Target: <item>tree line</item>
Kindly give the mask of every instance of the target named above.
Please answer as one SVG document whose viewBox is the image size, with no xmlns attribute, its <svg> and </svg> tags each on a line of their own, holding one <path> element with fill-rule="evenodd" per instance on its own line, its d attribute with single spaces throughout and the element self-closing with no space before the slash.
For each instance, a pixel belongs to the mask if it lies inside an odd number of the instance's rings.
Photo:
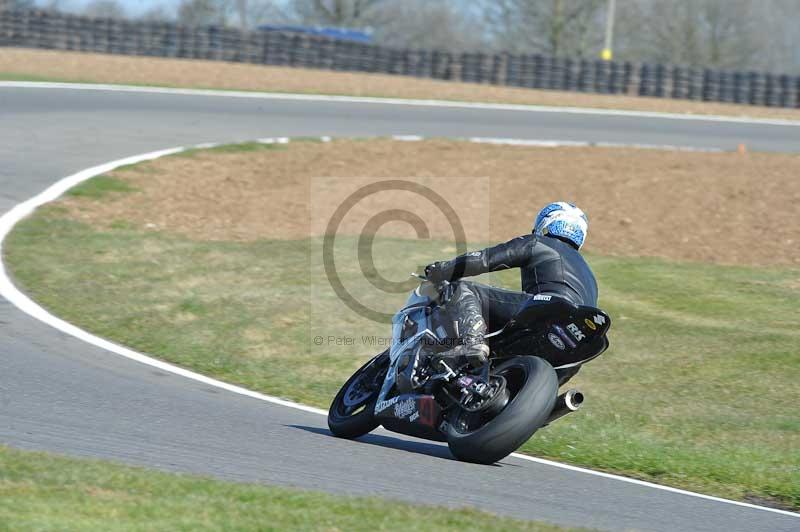
<svg viewBox="0 0 800 532">
<path fill-rule="evenodd" d="M 252 29 L 262 24 L 287 24 L 356 28 L 370 32 L 375 43 L 391 47 L 461 51 L 532 53 L 579 58 L 596 58 L 602 48 L 609 0 L 181 0 L 174 5 L 166 2 L 137 16 L 152 21 L 172 21 L 191 26 L 221 25 Z M 795 74 L 800 72 L 800 0 L 616 0 L 613 50 L 615 59 L 731 69 L 756 69 Z M 78 11 L 96 17 L 131 18 L 121 0 L 87 0 Z M 0 0 L 0 8 L 26 8 L 67 9 L 73 0 Z"/>
</svg>

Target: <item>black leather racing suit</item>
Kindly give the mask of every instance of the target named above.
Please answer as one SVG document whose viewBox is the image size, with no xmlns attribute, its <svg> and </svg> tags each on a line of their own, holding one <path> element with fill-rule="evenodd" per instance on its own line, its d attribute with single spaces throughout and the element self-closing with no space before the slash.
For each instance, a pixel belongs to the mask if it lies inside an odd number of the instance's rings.
<svg viewBox="0 0 800 532">
<path fill-rule="evenodd" d="M 555 237 L 529 234 L 481 251 L 470 252 L 449 261 L 435 263 L 426 268 L 427 276 L 434 281 L 454 281 L 465 277 L 520 267 L 522 292 L 507 290 L 477 283 L 461 281 L 456 283 L 453 296 L 447 304 L 446 312 L 457 321 L 457 330 L 465 347 L 483 345 L 485 334 L 502 328 L 513 316 L 524 301 L 536 294 L 547 294 L 561 296 L 578 305 L 596 306 L 598 290 L 595 276 L 579 252 L 570 244 Z"/>
</svg>

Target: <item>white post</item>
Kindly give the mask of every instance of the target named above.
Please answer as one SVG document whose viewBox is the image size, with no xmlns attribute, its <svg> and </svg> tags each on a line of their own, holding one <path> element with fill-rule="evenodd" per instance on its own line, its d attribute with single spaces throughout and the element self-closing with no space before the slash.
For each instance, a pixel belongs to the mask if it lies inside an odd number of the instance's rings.
<svg viewBox="0 0 800 532">
<path fill-rule="evenodd" d="M 608 61 L 612 60 L 613 56 L 612 48 L 613 36 L 613 30 L 615 14 L 615 8 L 616 0 L 608 0 L 608 4 L 606 22 L 605 40 L 604 47 L 601 54 L 602 59 Z"/>
</svg>

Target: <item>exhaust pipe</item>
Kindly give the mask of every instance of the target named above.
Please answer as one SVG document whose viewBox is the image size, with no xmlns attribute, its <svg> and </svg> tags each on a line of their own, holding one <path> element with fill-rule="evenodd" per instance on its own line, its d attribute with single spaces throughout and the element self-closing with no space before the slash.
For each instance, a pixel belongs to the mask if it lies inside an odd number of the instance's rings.
<svg viewBox="0 0 800 532">
<path fill-rule="evenodd" d="M 577 411 L 580 407 L 584 400 L 584 395 L 578 389 L 571 389 L 558 397 L 552 412 L 543 426 L 547 425 L 568 414 Z"/>
</svg>

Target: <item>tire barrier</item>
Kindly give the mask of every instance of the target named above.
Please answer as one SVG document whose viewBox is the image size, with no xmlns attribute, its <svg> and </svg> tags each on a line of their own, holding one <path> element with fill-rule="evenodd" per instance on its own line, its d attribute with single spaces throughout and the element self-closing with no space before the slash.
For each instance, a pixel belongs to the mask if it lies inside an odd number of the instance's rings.
<svg viewBox="0 0 800 532">
<path fill-rule="evenodd" d="M 786 108 L 800 108 L 800 76 L 779 75 L 749 71 L 745 72 L 646 63 L 614 62 L 573 58 L 549 57 L 536 54 L 519 55 L 506 53 L 461 53 L 436 50 L 396 49 L 311 35 L 261 31 L 246 32 L 217 26 L 187 27 L 171 23 L 122 20 L 81 16 L 42 10 L 2 10 L 0 14 L 0 46 L 33 48 L 172 58 L 185 58 L 358 72 L 376 73 L 525 88 L 733 103 Z"/>
</svg>

